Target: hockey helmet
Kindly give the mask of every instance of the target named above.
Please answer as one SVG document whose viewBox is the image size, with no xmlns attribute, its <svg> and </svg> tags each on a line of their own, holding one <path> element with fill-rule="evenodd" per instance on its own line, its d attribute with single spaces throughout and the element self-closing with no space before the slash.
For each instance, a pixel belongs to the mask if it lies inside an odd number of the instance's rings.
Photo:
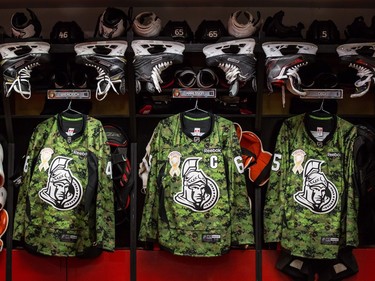
<svg viewBox="0 0 375 281">
<path fill-rule="evenodd" d="M 84 40 L 84 34 L 81 28 L 75 21 L 71 21 L 67 22 L 59 21 L 54 25 L 50 34 L 50 39 L 51 43 L 55 43 L 70 44 L 74 43 L 83 42 Z"/>
<path fill-rule="evenodd" d="M 25 9 L 28 11 L 29 15 L 28 15 L 23 12 L 17 12 L 12 15 L 11 20 L 11 29 L 12 35 L 14 38 L 18 38 L 22 39 L 26 38 L 39 37 L 41 33 L 41 28 L 42 30 L 41 24 L 36 15 L 32 10 L 28 9 Z"/>
<path fill-rule="evenodd" d="M 271 16 L 267 18 L 263 26 L 263 32 L 264 30 L 266 36 L 271 37 L 277 37 L 282 38 L 293 37 L 302 38 L 301 30 L 304 28 L 304 25 L 300 22 L 295 25 L 291 26 L 286 26 L 282 23 L 285 12 L 281 10 L 279 12 L 275 13 L 273 17 Z"/>
<path fill-rule="evenodd" d="M 359 16 L 355 18 L 351 24 L 347 26 L 344 32 L 348 40 L 349 39 L 355 38 L 370 39 L 374 39 L 375 37 L 375 16 L 372 17 L 371 26 L 367 25 L 363 16 Z"/>
<path fill-rule="evenodd" d="M 243 131 L 241 127 L 238 123 L 234 123 L 236 130 L 237 135 L 239 140 L 242 152 L 242 157 L 245 171 L 247 169 L 249 170 L 248 175 L 250 180 L 259 186 L 263 186 L 269 179 L 269 175 L 272 163 L 272 155 L 270 152 L 263 150 L 262 142 L 258 136 L 254 133 L 250 131 Z"/>
<path fill-rule="evenodd" d="M 124 11 L 120 9 L 112 7 L 108 7 L 99 17 L 97 28 L 96 33 L 95 31 L 94 37 L 100 37 L 108 39 L 114 38 L 122 36 L 126 33 L 127 27 L 127 16 Z"/>
<path fill-rule="evenodd" d="M 153 12 L 142 12 L 135 17 L 132 28 L 136 35 L 143 37 L 154 37 L 159 35 L 161 31 L 162 27 L 162 22 L 160 18 Z"/>
<path fill-rule="evenodd" d="M 170 20 L 165 26 L 162 32 L 161 33 L 162 36 L 167 36 L 172 38 L 173 40 L 184 43 L 188 43 L 193 41 L 193 33 L 189 25 L 186 21 L 172 21 Z"/>
<path fill-rule="evenodd" d="M 238 10 L 231 14 L 228 20 L 228 34 L 237 38 L 243 38 L 248 37 L 254 34 L 260 29 L 262 22 L 259 10 L 257 13 L 257 18 L 254 18 L 252 14 L 248 11 L 244 11 Z"/>
<path fill-rule="evenodd" d="M 339 43 L 340 39 L 340 35 L 336 25 L 332 20 L 314 20 L 307 31 L 306 36 L 307 41 L 320 44 L 334 44 Z"/>
<path fill-rule="evenodd" d="M 195 38 L 197 42 L 204 43 L 211 43 L 216 42 L 221 38 L 228 35 L 225 27 L 223 24 L 220 20 L 203 20 L 199 25 L 195 33 Z"/>
</svg>

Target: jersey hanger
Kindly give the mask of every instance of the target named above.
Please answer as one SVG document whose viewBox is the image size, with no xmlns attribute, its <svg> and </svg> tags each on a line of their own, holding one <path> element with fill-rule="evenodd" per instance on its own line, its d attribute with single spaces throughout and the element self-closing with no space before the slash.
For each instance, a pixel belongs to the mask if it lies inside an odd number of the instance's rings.
<svg viewBox="0 0 375 281">
<path fill-rule="evenodd" d="M 197 97 L 194 108 L 190 109 L 185 111 L 185 113 L 190 112 L 199 111 L 204 113 L 208 113 L 208 112 L 198 107 L 198 99 Z"/>
<path fill-rule="evenodd" d="M 68 112 L 75 113 L 77 114 L 82 115 L 82 113 L 76 110 L 74 110 L 71 106 L 72 104 L 72 100 L 70 100 L 67 108 L 60 113 L 63 113 Z"/>
<path fill-rule="evenodd" d="M 322 101 L 320 105 L 320 108 L 313 111 L 312 111 L 313 113 L 318 112 L 322 112 L 327 114 L 331 114 L 330 112 L 324 109 L 324 99 L 322 99 Z"/>
</svg>

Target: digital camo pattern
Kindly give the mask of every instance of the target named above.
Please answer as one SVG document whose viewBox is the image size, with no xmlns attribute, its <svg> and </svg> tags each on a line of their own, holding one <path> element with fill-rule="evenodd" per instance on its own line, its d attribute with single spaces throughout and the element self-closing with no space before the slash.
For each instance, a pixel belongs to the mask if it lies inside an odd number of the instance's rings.
<svg viewBox="0 0 375 281">
<path fill-rule="evenodd" d="M 306 131 L 304 123 L 304 115 L 299 115 L 285 120 L 281 128 L 277 139 L 272 170 L 264 208 L 264 234 L 265 242 L 281 242 L 281 246 L 290 251 L 292 255 L 309 258 L 324 259 L 331 259 L 336 258 L 339 250 L 346 246 L 358 246 L 357 224 L 358 196 L 352 183 L 353 165 L 353 157 L 352 153 L 353 143 L 356 136 L 356 129 L 352 124 L 338 117 L 336 130 L 331 139 L 322 145 L 312 140 Z"/>
<path fill-rule="evenodd" d="M 109 147 L 105 144 L 106 138 L 101 122 L 88 116 L 84 134 L 70 143 L 60 135 L 58 127 L 58 115 L 41 122 L 35 129 L 30 140 L 24 170 L 23 178 L 18 197 L 18 202 L 16 208 L 14 226 L 14 240 L 24 241 L 28 248 L 45 255 L 58 256 L 80 256 L 90 249 L 97 249 L 114 250 L 114 223 L 113 196 L 111 176 L 106 170 L 110 155 Z"/>
<path fill-rule="evenodd" d="M 182 131 L 180 119 L 180 115 L 174 115 L 159 122 L 155 129 L 150 146 L 151 162 L 139 237 L 140 241 L 158 241 L 161 246 L 177 255 L 194 256 L 219 256 L 229 251 L 231 245 L 246 245 L 254 243 L 253 228 L 250 205 L 248 199 L 240 147 L 233 123 L 223 118 L 215 116 L 214 127 L 210 135 L 197 142 L 190 138 Z"/>
</svg>

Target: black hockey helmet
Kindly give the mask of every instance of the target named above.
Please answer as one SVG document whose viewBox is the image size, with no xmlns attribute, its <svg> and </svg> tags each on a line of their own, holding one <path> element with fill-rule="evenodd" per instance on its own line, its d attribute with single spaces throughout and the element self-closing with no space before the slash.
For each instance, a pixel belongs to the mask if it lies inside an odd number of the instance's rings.
<svg viewBox="0 0 375 281">
<path fill-rule="evenodd" d="M 173 40 L 184 43 L 188 43 L 193 41 L 193 39 L 194 35 L 187 21 L 175 21 L 169 20 L 165 26 L 164 27 L 160 35 L 165 36 L 171 37 Z"/>
<path fill-rule="evenodd" d="M 129 19 L 125 12 L 123 10 L 113 7 L 107 7 L 101 15 L 99 16 L 95 32 L 94 37 L 99 37 L 109 39 L 119 37 L 125 35 Z"/>
<path fill-rule="evenodd" d="M 12 15 L 11 20 L 11 27 L 12 37 L 17 38 L 27 38 L 40 37 L 41 32 L 42 28 L 41 24 L 35 13 L 31 10 L 29 9 L 25 9 L 28 11 L 29 15 L 28 15 L 23 12 L 17 12 Z"/>
<path fill-rule="evenodd" d="M 302 38 L 301 30 L 304 28 L 304 25 L 300 22 L 295 25 L 291 26 L 285 26 L 283 23 L 284 11 L 280 10 L 280 11 L 274 14 L 274 16 L 269 16 L 266 20 L 263 26 L 263 30 L 265 34 L 265 36 L 270 37 L 277 37 L 282 38 L 293 37 Z"/>
<path fill-rule="evenodd" d="M 307 31 L 306 36 L 307 41 L 319 44 L 335 44 L 340 42 L 340 34 L 338 29 L 335 23 L 331 20 L 314 20 Z"/>
<path fill-rule="evenodd" d="M 221 38 L 228 35 L 227 31 L 224 25 L 221 20 L 203 20 L 199 25 L 195 33 L 195 39 L 197 42 L 204 43 L 211 43 L 216 42 Z"/>
<path fill-rule="evenodd" d="M 372 17 L 371 26 L 367 25 L 363 16 L 359 16 L 355 18 L 351 24 L 347 26 L 344 32 L 347 39 L 354 39 L 352 38 L 361 39 L 375 39 L 375 16 Z"/>
<path fill-rule="evenodd" d="M 74 21 L 58 21 L 53 27 L 51 32 L 50 35 L 50 42 L 53 43 L 70 44 L 74 43 L 83 42 L 84 40 L 84 34 L 80 26 Z"/>
</svg>

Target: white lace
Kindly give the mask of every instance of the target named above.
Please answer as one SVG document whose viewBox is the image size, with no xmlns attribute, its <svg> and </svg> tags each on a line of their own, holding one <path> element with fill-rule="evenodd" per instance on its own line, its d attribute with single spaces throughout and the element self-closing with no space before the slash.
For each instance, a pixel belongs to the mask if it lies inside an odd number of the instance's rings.
<svg viewBox="0 0 375 281">
<path fill-rule="evenodd" d="M 111 88 L 118 94 L 119 94 L 116 88 L 115 87 L 114 83 L 121 83 L 121 80 L 118 80 L 112 81 L 108 75 L 105 71 L 105 70 L 98 66 L 93 64 L 86 64 L 87 66 L 92 67 L 96 69 L 98 73 L 98 75 L 96 78 L 97 82 L 96 93 L 96 98 L 99 102 L 105 99 L 108 93 Z M 103 83 L 106 83 L 105 86 L 103 91 L 101 86 Z"/>
<path fill-rule="evenodd" d="M 374 72 L 367 68 L 357 64 L 353 63 L 349 64 L 350 65 L 348 66 L 357 70 L 357 76 L 360 77 L 354 84 L 357 89 L 359 88 L 363 88 L 363 86 L 366 86 L 366 88 L 360 92 L 356 92 L 355 94 L 351 94 L 350 96 L 351 98 L 360 97 L 364 95 L 368 92 L 369 89 L 371 84 L 371 78 L 375 79 L 373 76 L 374 76 Z M 365 79 L 361 79 L 364 77 L 365 77 Z"/>
<path fill-rule="evenodd" d="M 305 63 L 301 63 L 294 66 L 288 69 L 286 74 L 288 77 L 291 76 L 297 79 L 299 85 L 300 83 L 301 85 L 301 80 L 299 75 L 298 72 L 301 66 L 307 65 L 307 62 L 303 62 Z"/>
<path fill-rule="evenodd" d="M 307 93 L 300 91 L 294 87 L 293 78 L 297 80 L 298 85 L 302 84 L 301 83 L 301 80 L 299 75 L 298 72 L 301 66 L 307 65 L 307 62 L 302 62 L 304 63 L 300 63 L 288 69 L 286 74 L 288 78 L 289 82 L 287 82 L 287 87 L 289 91 L 293 94 L 303 96 Z"/>
<path fill-rule="evenodd" d="M 357 70 L 357 76 L 361 78 L 355 82 L 354 85 L 357 87 L 361 87 L 366 84 L 370 82 L 371 82 L 371 78 L 372 78 L 374 74 L 372 71 L 365 67 L 361 66 L 357 64 L 350 64 L 349 67 L 351 67 Z M 362 79 L 363 77 L 367 77 L 363 80 Z"/>
<path fill-rule="evenodd" d="M 34 67 L 39 64 L 37 63 L 29 65 L 26 67 L 21 69 L 17 74 L 17 75 L 16 79 L 12 82 L 6 82 L 6 85 L 10 85 L 9 89 L 7 90 L 6 97 L 10 96 L 12 90 L 13 90 L 20 94 L 25 99 L 30 99 L 31 95 L 31 88 L 29 80 L 31 76 L 31 72 L 33 67 Z M 27 91 L 23 91 L 22 88 L 22 83 L 25 82 L 28 84 Z"/>
<path fill-rule="evenodd" d="M 240 70 L 237 66 L 227 63 L 219 63 L 218 67 L 222 69 L 224 71 L 227 82 L 230 84 L 237 79 L 239 74 L 240 74 Z"/>
<path fill-rule="evenodd" d="M 156 89 L 160 94 L 161 90 L 160 84 L 164 82 L 163 81 L 160 75 L 162 72 L 163 71 L 172 65 L 172 61 L 166 61 L 168 62 L 163 62 L 158 64 L 154 66 L 151 72 L 151 77 L 154 85 Z"/>
</svg>

